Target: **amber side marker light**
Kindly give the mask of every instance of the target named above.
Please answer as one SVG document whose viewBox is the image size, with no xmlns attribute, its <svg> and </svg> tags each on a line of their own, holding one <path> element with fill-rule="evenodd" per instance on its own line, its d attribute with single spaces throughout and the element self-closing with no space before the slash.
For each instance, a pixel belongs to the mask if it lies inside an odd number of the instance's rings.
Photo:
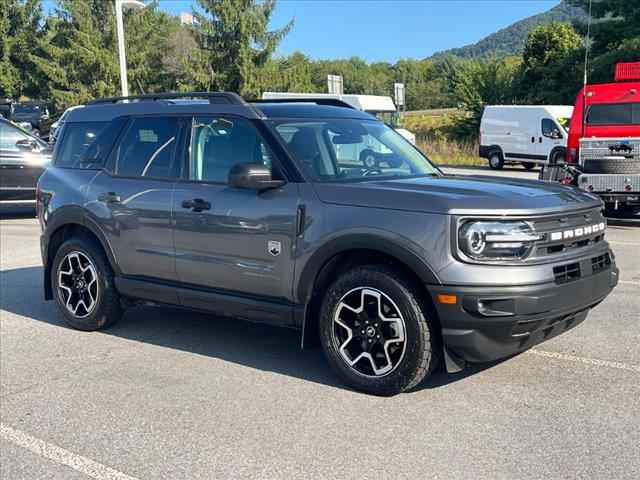
<svg viewBox="0 0 640 480">
<path fill-rule="evenodd" d="M 439 303 L 444 304 L 456 304 L 457 302 L 457 295 L 439 294 L 438 293 L 437 298 Z"/>
</svg>

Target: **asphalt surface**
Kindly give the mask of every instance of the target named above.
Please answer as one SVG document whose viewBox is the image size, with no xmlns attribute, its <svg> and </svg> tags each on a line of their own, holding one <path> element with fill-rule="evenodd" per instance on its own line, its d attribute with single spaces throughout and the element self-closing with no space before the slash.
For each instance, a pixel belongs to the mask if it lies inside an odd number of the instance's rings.
<svg viewBox="0 0 640 480">
<path fill-rule="evenodd" d="M 580 326 L 519 356 L 489 365 L 474 366 L 458 374 L 437 373 L 412 392 L 386 399 L 350 391 L 333 373 L 319 349 L 300 352 L 298 332 L 169 308 L 135 307 L 116 326 L 101 332 L 85 333 L 65 327 L 52 302 L 43 302 L 37 221 L 27 215 L 0 218 L 0 479 L 41 478 L 155 479 L 164 478 L 210 479 L 215 478 L 484 478 L 497 479 L 542 478 L 636 479 L 640 477 L 640 219 L 610 219 L 607 234 L 622 272 L 620 285 Z M 513 168 L 512 175 L 536 176 Z"/>
</svg>

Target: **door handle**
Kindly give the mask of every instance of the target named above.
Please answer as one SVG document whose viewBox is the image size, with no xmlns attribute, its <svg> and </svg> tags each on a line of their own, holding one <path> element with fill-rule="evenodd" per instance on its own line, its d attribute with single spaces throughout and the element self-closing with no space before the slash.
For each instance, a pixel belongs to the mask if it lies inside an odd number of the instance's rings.
<svg viewBox="0 0 640 480">
<path fill-rule="evenodd" d="M 205 210 L 211 210 L 211 203 L 205 201 L 201 199 L 196 198 L 191 200 L 183 200 L 181 203 L 182 208 L 189 209 L 194 212 L 201 212 Z"/>
<path fill-rule="evenodd" d="M 117 193 L 113 192 L 106 192 L 97 195 L 97 200 L 108 204 L 119 203 L 121 199 L 119 195 Z"/>
<path fill-rule="evenodd" d="M 535 137 L 531 137 L 531 142 L 534 143 L 535 141 Z"/>
<path fill-rule="evenodd" d="M 539 143 L 542 143 L 542 137 L 539 137 Z"/>
</svg>

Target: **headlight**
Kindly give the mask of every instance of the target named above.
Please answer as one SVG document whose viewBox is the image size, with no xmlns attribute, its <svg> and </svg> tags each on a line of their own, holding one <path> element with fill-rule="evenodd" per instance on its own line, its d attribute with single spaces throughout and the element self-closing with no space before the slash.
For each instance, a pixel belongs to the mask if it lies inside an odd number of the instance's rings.
<svg viewBox="0 0 640 480">
<path fill-rule="evenodd" d="M 458 245 L 461 252 L 468 257 L 474 260 L 512 260 L 526 257 L 530 252 L 535 241 L 543 237 L 536 234 L 527 223 L 519 221 L 509 222 L 467 221 L 460 226 L 458 234 Z"/>
</svg>

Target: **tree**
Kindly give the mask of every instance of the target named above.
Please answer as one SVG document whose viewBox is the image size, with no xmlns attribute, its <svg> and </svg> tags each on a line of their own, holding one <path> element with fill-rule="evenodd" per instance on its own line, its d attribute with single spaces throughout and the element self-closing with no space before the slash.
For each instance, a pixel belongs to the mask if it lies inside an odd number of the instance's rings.
<svg viewBox="0 0 640 480">
<path fill-rule="evenodd" d="M 17 98 L 24 95 L 29 96 L 39 96 L 42 87 L 41 80 L 35 72 L 33 57 L 45 32 L 42 26 L 42 6 L 40 0 L 0 0 L 0 97 Z"/>
<path fill-rule="evenodd" d="M 513 104 L 518 102 L 517 89 L 520 79 L 520 64 L 521 60 L 517 57 L 507 57 L 501 61 L 491 59 L 468 61 L 462 61 L 453 57 L 449 57 L 442 63 L 441 70 L 451 95 L 457 102 L 463 113 L 454 117 L 454 123 L 458 136 L 469 139 L 477 137 L 484 106 L 491 104 Z"/>
<path fill-rule="evenodd" d="M 204 90 L 230 90 L 245 96 L 258 96 L 259 88 L 256 72 L 268 62 L 280 42 L 288 33 L 293 25 L 293 19 L 283 27 L 269 32 L 268 26 L 275 7 L 275 0 L 266 0 L 262 2 L 255 0 L 198 0 L 199 5 L 206 14 L 202 14 L 195 10 L 193 12 L 198 24 L 194 30 L 201 53 L 203 68 L 197 79 Z"/>
<path fill-rule="evenodd" d="M 523 53 L 522 64 L 522 79 L 520 85 L 520 96 L 526 103 L 537 104 L 572 103 L 576 93 L 579 89 L 582 78 L 580 64 L 580 59 L 584 53 L 582 39 L 568 23 L 551 22 L 551 24 L 537 26 L 528 35 Z"/>
<path fill-rule="evenodd" d="M 625 61 L 640 61 L 640 3 L 636 0 L 593 0 L 591 9 L 592 21 L 590 29 L 590 51 L 589 80 L 594 83 L 605 82 L 611 82 L 613 79 L 615 63 Z M 589 0 L 569 0 L 569 3 L 582 8 L 586 13 L 589 8 Z M 577 27 L 582 36 L 586 34 L 587 27 L 586 22 L 579 22 Z"/>
</svg>

